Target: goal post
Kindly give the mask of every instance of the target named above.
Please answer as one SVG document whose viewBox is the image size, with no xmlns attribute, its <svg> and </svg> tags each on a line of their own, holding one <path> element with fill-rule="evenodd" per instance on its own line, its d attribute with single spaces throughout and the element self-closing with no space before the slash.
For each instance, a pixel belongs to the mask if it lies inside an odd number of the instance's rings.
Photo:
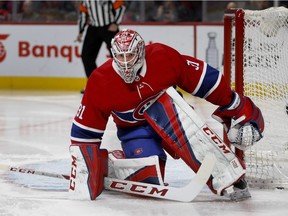
<svg viewBox="0 0 288 216">
<path fill-rule="evenodd" d="M 268 188 L 288 188 L 288 113 L 287 109 L 288 97 L 288 9 L 281 7 L 275 7 L 263 10 L 256 10 L 232 9 L 225 11 L 224 18 L 224 75 L 226 79 L 237 92 L 242 95 L 249 96 L 261 110 L 265 121 L 264 138 L 249 149 L 244 152 L 237 150 L 237 155 L 243 158 L 247 168 L 246 178 L 251 187 Z"/>
</svg>

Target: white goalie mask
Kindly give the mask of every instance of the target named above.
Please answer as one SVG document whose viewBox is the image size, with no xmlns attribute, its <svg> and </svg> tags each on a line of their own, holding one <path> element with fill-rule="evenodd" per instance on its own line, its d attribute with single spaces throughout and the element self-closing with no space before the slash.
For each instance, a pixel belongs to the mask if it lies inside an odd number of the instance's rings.
<svg viewBox="0 0 288 216">
<path fill-rule="evenodd" d="M 111 42 L 111 50 L 116 67 L 117 71 L 121 77 L 126 83 L 130 83 L 134 82 L 135 78 L 137 77 L 137 73 L 144 63 L 145 55 L 145 45 L 144 41 L 140 35 L 135 31 L 127 29 L 123 29 L 115 35 Z"/>
</svg>

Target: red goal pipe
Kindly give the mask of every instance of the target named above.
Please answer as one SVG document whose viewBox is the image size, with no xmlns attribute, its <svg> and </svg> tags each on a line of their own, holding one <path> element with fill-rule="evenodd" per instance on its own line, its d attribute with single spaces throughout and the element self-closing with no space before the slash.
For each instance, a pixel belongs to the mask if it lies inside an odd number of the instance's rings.
<svg viewBox="0 0 288 216">
<path fill-rule="evenodd" d="M 224 18 L 224 64 L 223 68 L 224 72 L 224 76 L 227 82 L 231 86 L 232 82 L 232 78 L 231 74 L 234 72 L 235 74 L 235 90 L 238 94 L 242 95 L 244 94 L 243 79 L 243 60 L 244 26 L 244 11 L 241 9 L 229 9 L 225 11 Z M 234 40 L 235 46 L 235 71 L 232 70 L 232 47 L 233 39 L 232 30 L 235 23 L 235 42 Z M 242 150 L 235 148 L 235 152 L 238 157 L 244 160 L 244 153 Z M 225 143 L 229 143 L 225 130 L 223 135 Z"/>
</svg>

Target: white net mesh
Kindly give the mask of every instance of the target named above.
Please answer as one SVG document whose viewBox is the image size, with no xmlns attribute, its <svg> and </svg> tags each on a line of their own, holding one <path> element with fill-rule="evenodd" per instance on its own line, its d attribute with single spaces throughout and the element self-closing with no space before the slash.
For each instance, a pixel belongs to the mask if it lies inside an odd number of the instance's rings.
<svg viewBox="0 0 288 216">
<path fill-rule="evenodd" d="M 247 180 L 251 186 L 267 188 L 281 187 L 288 188 L 288 115 L 287 111 L 288 95 L 288 9 L 280 7 L 281 8 L 272 8 L 260 11 L 255 11 L 245 10 L 244 21 L 243 67 L 244 95 L 249 96 L 261 110 L 265 121 L 265 125 L 264 138 L 256 144 L 250 149 L 245 152 L 245 161 L 247 168 Z M 232 71 L 236 68 L 232 65 Z"/>
</svg>

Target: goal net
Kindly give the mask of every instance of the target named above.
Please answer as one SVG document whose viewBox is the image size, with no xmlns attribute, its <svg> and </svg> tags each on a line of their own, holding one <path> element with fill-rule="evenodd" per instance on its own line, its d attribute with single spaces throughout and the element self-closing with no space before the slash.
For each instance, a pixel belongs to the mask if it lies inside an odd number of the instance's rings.
<svg viewBox="0 0 288 216">
<path fill-rule="evenodd" d="M 267 188 L 288 188 L 288 82 L 288 8 L 280 7 L 257 11 L 238 9 L 234 9 L 226 11 L 224 17 L 224 73 L 227 80 L 235 90 L 239 93 L 250 97 L 261 110 L 265 121 L 264 138 L 249 149 L 244 152 L 238 150 L 237 154 L 244 158 L 247 169 L 246 175 L 248 182 L 251 187 Z"/>
</svg>

